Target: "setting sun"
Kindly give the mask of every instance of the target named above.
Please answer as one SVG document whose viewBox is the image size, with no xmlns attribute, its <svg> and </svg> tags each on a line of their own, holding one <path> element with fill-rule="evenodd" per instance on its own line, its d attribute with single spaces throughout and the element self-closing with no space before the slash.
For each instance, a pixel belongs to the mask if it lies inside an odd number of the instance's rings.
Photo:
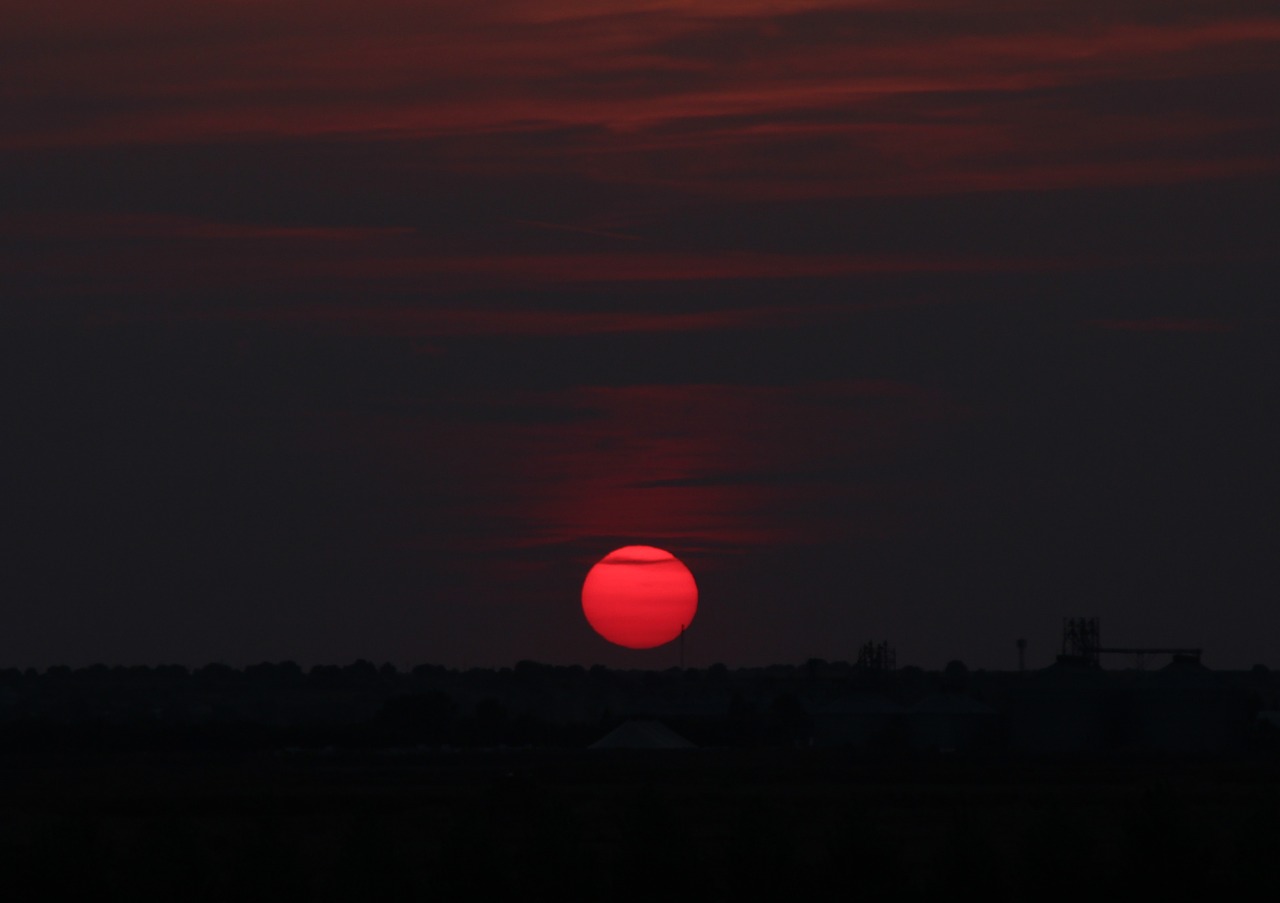
<svg viewBox="0 0 1280 903">
<path fill-rule="evenodd" d="M 607 555 L 590 570 L 583 584 L 582 595 L 583 611 L 592 628 L 608 641 L 628 648 L 641 649 L 656 647 L 676 639 L 691 622 L 696 612 L 698 597 L 697 586 L 689 569 L 671 553 L 654 547 L 638 545 L 620 548 Z"/>
</svg>

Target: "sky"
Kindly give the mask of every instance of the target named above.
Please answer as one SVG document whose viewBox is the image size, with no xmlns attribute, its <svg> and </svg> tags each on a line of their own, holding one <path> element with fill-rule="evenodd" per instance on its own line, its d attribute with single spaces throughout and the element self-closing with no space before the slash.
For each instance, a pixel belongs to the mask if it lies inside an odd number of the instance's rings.
<svg viewBox="0 0 1280 903">
<path fill-rule="evenodd" d="M 492 0 L 469 4 L 431 0 L 0 0 L 0 345 L 5 566 L 0 570 L 0 666 L 290 661 L 507 666 L 519 660 L 651 669 L 679 664 L 674 645 L 644 652 L 611 647 L 585 623 L 578 594 L 589 567 L 614 548 L 638 543 L 670 550 L 694 572 L 701 598 L 683 650 L 689 666 L 852 660 L 865 641 L 888 640 L 902 665 L 1015 668 L 1020 637 L 1033 667 L 1052 661 L 1066 615 L 1100 616 L 1104 644 L 1203 646 L 1210 667 L 1280 666 L 1280 311 L 1280 17 L 1273 0 L 862 0 Z"/>
</svg>

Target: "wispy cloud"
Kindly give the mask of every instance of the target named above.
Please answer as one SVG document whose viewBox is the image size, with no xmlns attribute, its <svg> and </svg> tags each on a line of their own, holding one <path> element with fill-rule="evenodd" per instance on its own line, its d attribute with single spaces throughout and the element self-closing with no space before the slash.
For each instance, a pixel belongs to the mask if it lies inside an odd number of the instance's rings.
<svg viewBox="0 0 1280 903">
<path fill-rule="evenodd" d="M 1186 317 L 1159 317 L 1142 319 L 1110 319 L 1089 321 L 1088 325 L 1094 328 L 1107 331 L 1142 333 L 1224 333 L 1234 331 L 1237 327 L 1236 323 L 1226 319 Z"/>
<path fill-rule="evenodd" d="M 503 309 L 442 304 L 435 293 L 445 290 L 784 279 L 821 279 L 862 275 L 949 273 L 1043 272 L 1088 267 L 1104 261 L 1075 257 L 876 253 L 831 254 L 727 251 L 673 251 L 614 241 L 615 234 L 591 228 L 552 229 L 627 246 L 624 250 L 567 251 L 556 248 L 518 253 L 441 252 L 439 238 L 405 226 L 325 226 L 211 221 L 192 217 L 138 213 L 36 213 L 0 217 L 0 237 L 25 242 L 30 252 L 0 259 L 0 271 L 26 284 L 29 297 L 82 293 L 128 293 L 141 300 L 238 289 L 256 295 L 252 305 L 171 309 L 175 317 L 345 324 L 359 331 L 383 331 L 391 327 L 424 334 L 470 334 L 478 332 L 584 333 L 638 330 L 756 328 L 776 321 L 780 310 L 738 309 L 735 313 L 686 311 L 659 313 L 619 310 L 561 313 L 549 308 Z M 288 297 L 346 295 L 360 298 L 349 306 L 309 300 L 304 308 L 281 303 L 263 306 L 256 296 L 260 285 L 288 286 Z M 369 299 L 372 290 L 421 296 L 416 301 Z M 788 305 L 793 317 L 805 317 L 805 305 Z"/>
<path fill-rule="evenodd" d="M 0 146 L 14 148 L 242 140 L 251 136 L 351 135 L 377 142 L 392 137 L 440 142 L 429 165 L 457 170 L 558 171 L 608 180 L 663 181 L 701 190 L 763 190 L 778 194 L 913 192 L 1195 179 L 1275 169 L 1274 155 L 1247 148 L 1276 143 L 1276 125 L 1266 97 L 1280 75 L 1280 18 L 1269 3 L 1109 4 L 805 3 L 499 3 L 464 9 L 435 4 L 336 2 L 317 9 L 287 0 L 233 5 L 201 0 L 175 7 L 143 2 L 100 4 L 68 0 L 55 14 L 18 10 L 0 44 L 9 71 Z M 494 135 L 525 135 L 520 155 L 504 154 Z"/>
<path fill-rule="evenodd" d="M 619 536 L 656 541 L 669 536 L 697 546 L 739 547 L 820 541 L 857 534 L 872 535 L 897 532 L 911 519 L 912 498 L 932 495 L 926 487 L 905 487 L 885 477 L 882 463 L 968 418 L 969 412 L 943 393 L 909 384 L 851 380 L 778 387 L 709 384 L 612 387 L 586 386 L 548 393 L 529 393 L 528 402 L 591 415 L 560 419 L 554 432 L 534 423 L 484 421 L 459 432 L 438 430 L 430 448 L 418 448 L 419 462 L 431 462 L 431 472 L 466 473 L 466 486 L 489 486 L 486 496 L 459 498 L 458 518 L 483 517 L 488 524 L 510 524 L 510 531 L 495 529 L 484 540 L 492 546 L 573 542 Z"/>
</svg>

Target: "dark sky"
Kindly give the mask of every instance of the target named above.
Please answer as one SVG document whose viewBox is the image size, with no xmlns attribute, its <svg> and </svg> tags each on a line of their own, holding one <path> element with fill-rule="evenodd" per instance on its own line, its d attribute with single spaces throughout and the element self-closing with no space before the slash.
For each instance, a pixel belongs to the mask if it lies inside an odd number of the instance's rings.
<svg viewBox="0 0 1280 903">
<path fill-rule="evenodd" d="M 889 639 L 903 664 L 1012 668 L 1023 636 L 1031 665 L 1050 661 L 1065 614 L 1099 615 L 1109 643 L 1203 645 L 1210 666 L 1280 665 L 1280 17 L 1273 0 L 917 0 L 486 0 L 254 0 L 0 0 L 0 317 L 5 429 L 0 665 L 296 660 L 508 665 L 518 660 L 666 668 L 675 653 L 616 650 L 590 632 L 577 598 L 587 568 L 614 547 L 638 542 L 670 549 L 692 568 L 703 595 L 685 650 L 693 665 L 851 659 L 867 639 Z"/>
</svg>

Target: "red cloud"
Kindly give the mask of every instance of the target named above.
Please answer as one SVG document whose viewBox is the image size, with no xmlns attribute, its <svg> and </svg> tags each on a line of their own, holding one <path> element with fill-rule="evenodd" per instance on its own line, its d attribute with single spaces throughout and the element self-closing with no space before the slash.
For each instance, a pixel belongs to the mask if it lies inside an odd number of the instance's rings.
<svg viewBox="0 0 1280 903">
<path fill-rule="evenodd" d="M 236 142 L 252 136 L 402 138 L 442 142 L 426 167 L 538 175 L 553 171 L 613 181 L 660 181 L 694 191 L 729 191 L 782 197 L 934 192 L 1189 180 L 1276 170 L 1274 115 L 1267 102 L 1280 78 L 1280 18 L 1268 4 L 1202 2 L 1177 13 L 1155 0 L 1122 5 L 1096 3 L 1020 12 L 1003 4 L 787 2 L 504 2 L 467 6 L 343 0 L 318 6 L 287 0 L 238 5 L 202 0 L 176 5 L 138 0 L 109 4 L 82 1 L 17 10 L 0 41 L 10 85 L 0 147 L 123 146 L 179 142 Z M 1220 100 L 1231 79 L 1244 79 L 1256 89 Z M 537 136 L 515 148 L 495 135 Z"/>
</svg>

